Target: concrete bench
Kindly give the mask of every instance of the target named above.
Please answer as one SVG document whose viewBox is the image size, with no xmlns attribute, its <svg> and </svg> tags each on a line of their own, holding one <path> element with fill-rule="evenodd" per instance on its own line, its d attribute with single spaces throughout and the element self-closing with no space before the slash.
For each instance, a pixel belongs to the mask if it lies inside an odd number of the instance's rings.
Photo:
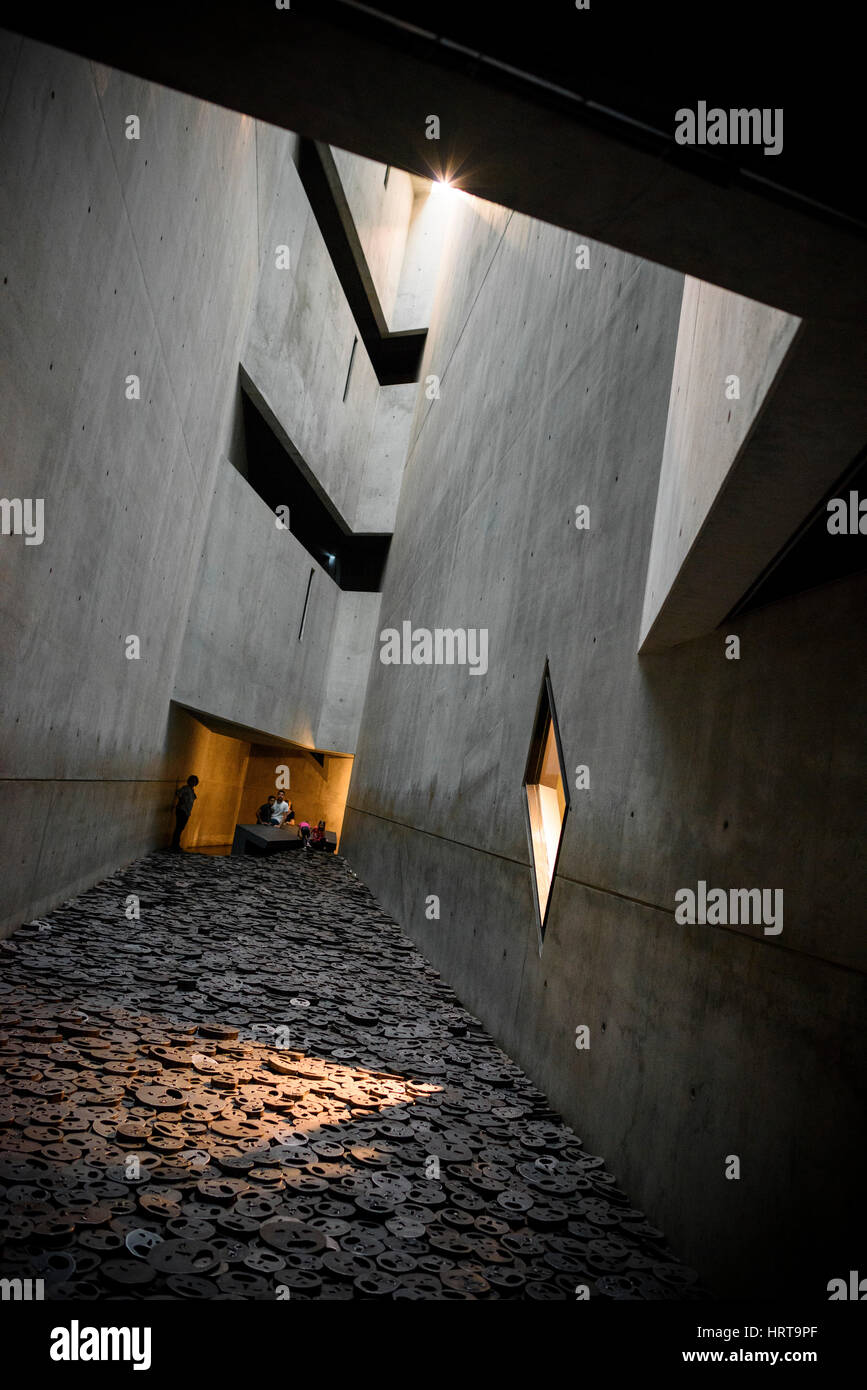
<svg viewBox="0 0 867 1390">
<path fill-rule="evenodd" d="M 297 837 L 297 832 L 294 826 L 287 830 L 277 827 L 261 825 L 247 825 L 237 824 L 235 831 L 231 854 L 241 854 L 264 855 L 301 848 L 301 842 Z"/>
<path fill-rule="evenodd" d="M 294 825 L 286 829 L 270 826 L 237 824 L 235 831 L 231 853 L 238 854 L 264 855 L 291 850 L 299 850 L 304 846 Z M 325 831 L 325 844 L 320 852 L 335 853 L 337 838 L 335 832 Z"/>
</svg>

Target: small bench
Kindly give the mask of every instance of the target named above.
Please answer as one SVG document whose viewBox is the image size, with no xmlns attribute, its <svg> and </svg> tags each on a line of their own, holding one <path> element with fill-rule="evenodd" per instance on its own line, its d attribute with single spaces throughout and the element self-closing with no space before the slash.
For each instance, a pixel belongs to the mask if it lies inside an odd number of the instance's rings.
<svg viewBox="0 0 867 1390">
<path fill-rule="evenodd" d="M 235 830 L 231 853 L 261 856 L 289 850 L 300 850 L 303 846 L 303 842 L 297 833 L 297 827 L 293 825 L 288 829 L 262 825 L 247 825 L 237 824 Z M 337 838 L 335 832 L 325 831 L 325 844 L 321 852 L 334 853 L 337 845 Z"/>
<path fill-rule="evenodd" d="M 301 844 L 294 827 L 289 830 L 271 826 L 237 824 L 235 830 L 231 854 L 241 854 L 264 855 L 301 848 Z"/>
</svg>

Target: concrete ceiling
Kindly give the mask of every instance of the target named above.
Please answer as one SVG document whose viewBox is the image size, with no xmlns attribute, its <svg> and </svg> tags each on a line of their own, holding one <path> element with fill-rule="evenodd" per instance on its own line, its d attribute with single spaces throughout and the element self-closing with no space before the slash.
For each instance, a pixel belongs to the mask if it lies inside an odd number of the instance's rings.
<svg viewBox="0 0 867 1390">
<path fill-rule="evenodd" d="M 865 229 L 851 220 L 860 192 L 850 142 L 857 84 L 847 80 L 847 46 L 833 30 L 833 3 L 802 38 L 780 31 L 780 9 L 764 10 L 775 22 L 765 35 L 761 27 L 762 7 L 722 13 L 710 32 L 696 33 L 695 7 L 595 4 L 583 12 L 564 2 L 508 12 L 501 6 L 367 6 L 342 0 L 291 0 L 291 8 L 245 7 L 219 0 L 206 6 L 155 0 L 143 14 L 85 3 L 59 10 L 11 3 L 4 22 L 22 33 L 424 177 L 448 173 L 470 192 L 798 315 L 864 322 Z M 724 105 L 782 106 L 787 110 L 784 152 L 775 158 L 750 148 L 703 150 L 678 146 L 673 139 L 675 109 L 704 99 Z M 425 117 L 439 115 L 441 139 L 425 137 Z M 833 39 L 834 66 L 823 60 Z"/>
</svg>

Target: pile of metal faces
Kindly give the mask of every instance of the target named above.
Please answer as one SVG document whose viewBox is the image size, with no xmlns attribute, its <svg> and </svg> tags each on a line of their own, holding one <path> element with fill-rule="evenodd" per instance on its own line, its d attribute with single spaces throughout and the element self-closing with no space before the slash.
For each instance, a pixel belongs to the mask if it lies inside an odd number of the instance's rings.
<svg viewBox="0 0 867 1390">
<path fill-rule="evenodd" d="M 353 1299 L 665 1299 L 707 1297 L 654 1228 L 514 1063 L 506 1057 L 340 858 L 289 855 L 260 860 L 154 853 L 16 933 L 0 950 L 0 1204 L 3 1213 L 0 1275 L 43 1280 L 46 1298 Z"/>
</svg>

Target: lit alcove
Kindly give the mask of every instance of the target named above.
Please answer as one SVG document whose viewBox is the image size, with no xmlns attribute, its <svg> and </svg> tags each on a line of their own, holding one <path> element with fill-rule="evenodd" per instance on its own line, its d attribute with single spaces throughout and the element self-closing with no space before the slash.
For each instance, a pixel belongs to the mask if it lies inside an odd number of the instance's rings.
<svg viewBox="0 0 867 1390">
<path fill-rule="evenodd" d="M 554 880 L 569 804 L 569 793 L 548 665 L 546 661 L 523 783 L 525 812 L 532 867 L 532 883 L 541 945 L 545 933 Z"/>
</svg>

